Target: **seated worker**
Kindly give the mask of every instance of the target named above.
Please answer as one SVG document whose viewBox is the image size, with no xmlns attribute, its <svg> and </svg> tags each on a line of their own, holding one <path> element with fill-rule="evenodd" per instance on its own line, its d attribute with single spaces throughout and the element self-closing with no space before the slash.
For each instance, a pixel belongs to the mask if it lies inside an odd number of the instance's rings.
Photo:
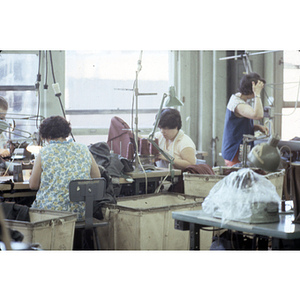
<svg viewBox="0 0 300 300">
<path fill-rule="evenodd" d="M 0 135 L 0 156 L 4 158 L 4 157 L 8 157 L 10 156 L 10 152 L 6 147 L 7 139 L 4 134 L 3 131 Z M 1 96 L 0 97 L 0 120 L 4 120 L 6 119 L 6 115 L 8 108 L 8 104 L 5 98 Z"/>
<path fill-rule="evenodd" d="M 226 111 L 222 147 L 222 157 L 224 158 L 226 166 L 231 166 L 240 163 L 239 156 L 239 149 L 241 144 L 243 144 L 243 135 L 245 134 L 254 135 L 254 132 L 258 130 L 267 135 L 269 131 L 267 127 L 260 125 L 254 125 L 253 120 L 258 120 L 263 118 L 264 112 L 260 94 L 264 86 L 265 82 L 257 73 L 251 73 L 243 76 L 240 82 L 238 93 L 232 95 L 228 103 Z M 250 106 L 246 101 L 254 98 L 254 107 Z M 250 146 L 253 147 L 253 141 Z"/>
<path fill-rule="evenodd" d="M 175 109 L 170 108 L 166 108 L 162 110 L 160 120 L 158 124 L 160 131 L 155 134 L 155 136 L 158 140 L 158 146 L 164 151 L 173 157 L 174 157 L 174 168 L 184 170 L 188 166 L 196 164 L 196 148 L 194 143 L 191 138 L 184 133 L 181 129 L 182 125 L 181 117 L 179 111 Z M 159 160 L 155 163 L 159 167 L 168 168 L 169 163 L 167 159 L 161 153 L 157 156 Z"/>
<path fill-rule="evenodd" d="M 85 212 L 85 202 L 70 202 L 69 197 L 69 181 L 77 179 L 101 178 L 99 169 L 94 159 L 87 146 L 66 139 L 71 134 L 71 127 L 69 122 L 61 116 L 51 116 L 43 121 L 40 126 L 39 132 L 41 139 L 49 143 L 41 149 L 35 160 L 31 176 L 29 180 L 29 185 L 31 189 L 38 190 L 35 201 L 33 202 L 32 207 L 38 209 L 68 211 L 78 213 L 78 220 L 83 220 Z"/>
</svg>

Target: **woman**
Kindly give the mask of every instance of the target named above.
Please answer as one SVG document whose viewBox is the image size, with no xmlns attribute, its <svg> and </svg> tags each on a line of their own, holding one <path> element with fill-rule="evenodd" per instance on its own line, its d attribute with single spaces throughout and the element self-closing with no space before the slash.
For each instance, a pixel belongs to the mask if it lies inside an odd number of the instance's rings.
<svg viewBox="0 0 300 300">
<path fill-rule="evenodd" d="M 254 132 L 258 130 L 265 134 L 269 132 L 267 127 L 260 125 L 254 125 L 252 120 L 259 120 L 263 118 L 264 112 L 260 94 L 266 81 L 256 73 L 251 73 L 243 76 L 240 82 L 238 93 L 232 95 L 228 103 L 226 111 L 224 129 L 222 147 L 222 155 L 225 161 L 225 166 L 232 166 L 240 162 L 239 157 L 239 149 L 241 144 L 243 144 L 243 135 L 245 134 L 254 135 Z M 250 106 L 247 101 L 254 98 L 254 107 Z M 250 146 L 253 147 L 253 141 Z"/>
<path fill-rule="evenodd" d="M 92 155 L 86 146 L 67 139 L 71 132 L 70 124 L 67 120 L 60 116 L 51 116 L 43 121 L 40 126 L 39 131 L 40 137 L 49 144 L 42 148 L 35 160 L 29 183 L 30 188 L 34 190 L 38 190 L 35 200 L 31 208 L 67 211 L 73 212 L 78 214 L 78 220 L 84 220 L 85 202 L 70 202 L 69 197 L 69 181 L 78 179 L 101 178 L 99 169 Z"/>
<path fill-rule="evenodd" d="M 196 164 L 196 148 L 194 143 L 189 136 L 188 136 L 181 130 L 182 124 L 181 117 L 179 111 L 175 109 L 170 108 L 166 108 L 162 110 L 160 120 L 157 126 L 160 128 L 160 132 L 157 133 L 155 137 L 158 138 L 158 144 L 161 149 L 168 154 L 174 157 L 174 168 L 183 170 L 188 166 Z M 158 167 L 168 167 L 168 161 L 163 154 L 160 153 L 158 156 L 159 161 L 156 162 Z"/>
</svg>

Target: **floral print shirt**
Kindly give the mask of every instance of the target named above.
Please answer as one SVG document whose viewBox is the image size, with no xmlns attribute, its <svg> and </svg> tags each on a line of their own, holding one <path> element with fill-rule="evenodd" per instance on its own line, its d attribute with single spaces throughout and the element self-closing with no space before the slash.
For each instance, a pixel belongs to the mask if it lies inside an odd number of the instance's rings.
<svg viewBox="0 0 300 300">
<path fill-rule="evenodd" d="M 89 149 L 85 145 L 73 142 L 73 140 L 72 140 L 62 142 L 58 141 L 50 141 L 50 144 L 42 148 L 40 152 L 41 158 L 41 165 L 42 169 L 40 186 L 36 196 L 36 200 L 32 203 L 32 208 L 50 210 L 70 211 L 78 214 L 78 220 L 84 220 L 85 210 L 85 202 L 71 202 L 69 198 L 69 181 L 77 179 L 89 179 L 92 161 Z"/>
</svg>

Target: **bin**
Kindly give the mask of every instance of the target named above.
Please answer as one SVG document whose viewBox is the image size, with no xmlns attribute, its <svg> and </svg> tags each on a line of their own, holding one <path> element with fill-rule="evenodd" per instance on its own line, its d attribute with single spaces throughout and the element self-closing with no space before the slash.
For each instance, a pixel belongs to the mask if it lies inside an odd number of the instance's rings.
<svg viewBox="0 0 300 300">
<path fill-rule="evenodd" d="M 39 243 L 43 250 L 73 250 L 73 244 L 75 227 L 75 223 L 77 219 L 77 214 L 63 211 L 30 209 L 29 212 L 30 222 L 13 220 L 5 219 L 7 227 L 20 232 L 25 236 L 22 242 L 29 244 Z"/>
<path fill-rule="evenodd" d="M 184 172 L 183 174 L 184 186 L 184 193 L 188 195 L 193 195 L 206 198 L 214 185 L 225 177 L 224 173 L 229 170 L 237 170 L 240 168 L 220 167 L 214 167 L 213 169 L 216 175 L 198 174 L 192 174 Z M 283 183 L 285 174 L 285 170 L 282 170 L 278 172 L 269 173 L 264 176 L 271 181 L 276 188 L 276 191 L 282 200 Z"/>
<path fill-rule="evenodd" d="M 179 231 L 174 228 L 174 219 L 172 219 L 172 211 L 200 210 L 204 199 L 199 197 L 187 196 L 183 194 L 171 193 L 161 193 L 159 194 L 154 194 L 120 198 L 117 204 L 106 204 L 104 211 L 104 220 L 108 222 L 108 226 L 105 228 L 98 229 L 98 234 L 100 238 L 101 248 L 108 250 L 189 250 L 189 231 Z M 208 234 L 201 235 L 201 241 L 202 249 L 207 248 L 211 245 L 212 237 L 211 232 L 204 232 Z"/>
</svg>

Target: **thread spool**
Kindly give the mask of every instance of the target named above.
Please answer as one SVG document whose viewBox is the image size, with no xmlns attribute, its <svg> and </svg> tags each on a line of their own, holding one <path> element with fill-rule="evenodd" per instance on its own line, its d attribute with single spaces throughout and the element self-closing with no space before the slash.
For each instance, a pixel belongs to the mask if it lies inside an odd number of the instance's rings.
<svg viewBox="0 0 300 300">
<path fill-rule="evenodd" d="M 159 154 L 159 150 L 157 149 L 156 148 L 156 147 L 151 144 L 150 145 L 150 154 L 153 155 L 158 155 Z M 154 139 L 156 140 L 154 141 L 157 146 L 158 144 L 158 139 Z"/>
<path fill-rule="evenodd" d="M 142 138 L 140 141 L 140 154 L 143 155 L 149 155 L 149 149 L 148 140 L 146 138 Z"/>
<path fill-rule="evenodd" d="M 134 156 L 134 150 L 133 143 L 129 142 L 127 146 L 127 159 L 132 160 L 133 160 Z"/>
</svg>

